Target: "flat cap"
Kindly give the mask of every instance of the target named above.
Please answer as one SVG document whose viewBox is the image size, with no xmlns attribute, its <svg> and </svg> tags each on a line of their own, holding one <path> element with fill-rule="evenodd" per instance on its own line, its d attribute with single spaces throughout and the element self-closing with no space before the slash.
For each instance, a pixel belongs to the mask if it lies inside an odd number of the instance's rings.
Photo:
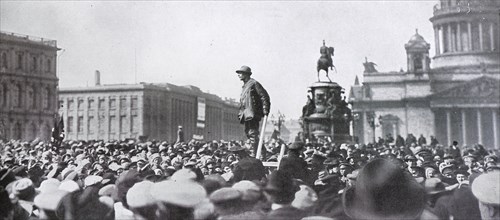
<svg viewBox="0 0 500 220">
<path fill-rule="evenodd" d="M 242 194 L 239 190 L 232 188 L 228 187 L 224 187 L 222 188 L 217 190 L 212 193 L 209 198 L 211 202 L 215 204 L 227 202 L 236 200 L 242 198 Z"/>
<path fill-rule="evenodd" d="M 207 198 L 207 194 L 204 188 L 196 182 L 187 180 L 185 181 L 179 181 L 168 180 L 156 183 L 151 187 L 151 194 L 156 201 L 164 202 L 170 204 L 186 208 L 192 208 Z"/>
</svg>

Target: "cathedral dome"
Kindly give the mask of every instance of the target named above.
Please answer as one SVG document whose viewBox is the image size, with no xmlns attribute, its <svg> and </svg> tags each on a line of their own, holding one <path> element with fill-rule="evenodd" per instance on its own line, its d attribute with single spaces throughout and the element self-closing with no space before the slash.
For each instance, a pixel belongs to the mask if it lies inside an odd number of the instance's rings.
<svg viewBox="0 0 500 220">
<path fill-rule="evenodd" d="M 406 45 L 407 49 L 408 47 L 419 48 L 428 48 L 429 46 L 429 45 L 425 40 L 418 32 L 418 30 L 416 30 L 416 32 L 410 39 Z"/>
<path fill-rule="evenodd" d="M 412 48 L 419 49 L 424 49 L 428 50 L 430 48 L 430 44 L 427 42 L 425 40 L 418 32 L 418 30 L 416 30 L 416 32 L 410 39 L 406 45 L 405 43 L 405 48 L 408 49 Z"/>
</svg>

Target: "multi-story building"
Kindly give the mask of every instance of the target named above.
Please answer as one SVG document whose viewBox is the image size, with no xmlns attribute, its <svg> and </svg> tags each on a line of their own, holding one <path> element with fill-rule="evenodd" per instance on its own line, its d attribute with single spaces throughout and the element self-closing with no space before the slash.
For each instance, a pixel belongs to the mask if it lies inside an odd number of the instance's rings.
<svg viewBox="0 0 500 220">
<path fill-rule="evenodd" d="M 490 148 L 500 148 L 499 116 L 500 110 L 500 37 L 499 31 L 500 19 L 500 1 L 478 0 L 441 0 L 434 8 L 434 14 L 431 19 L 435 32 L 435 53 L 432 64 L 429 55 L 430 44 L 426 42 L 422 36 L 416 33 L 405 46 L 407 57 L 407 71 L 387 72 L 383 73 L 377 72 L 369 62 L 365 63 L 365 70 L 362 86 L 357 79 L 351 90 L 350 99 L 354 116 L 354 134 L 363 143 L 372 142 L 377 137 L 384 137 L 389 134 L 405 136 L 412 134 L 418 137 L 422 134 L 429 140 L 429 136 L 435 135 L 442 145 L 450 145 L 455 139 L 462 145 L 470 145 L 478 143 Z"/>
<path fill-rule="evenodd" d="M 59 89 L 59 97 L 60 113 L 64 119 L 66 135 L 66 139 L 83 140 L 122 140 L 128 138 L 139 138 L 143 137 L 149 139 L 176 141 L 178 126 L 182 126 L 186 141 L 192 138 L 208 140 L 237 140 L 244 139 L 244 128 L 238 123 L 238 106 L 234 101 L 224 100 L 215 95 L 202 92 L 199 88 L 192 86 L 178 86 L 167 83 L 151 84 L 153 83 L 129 84 L 101 85 L 97 84 L 91 87 L 63 88 Z"/>
<path fill-rule="evenodd" d="M 50 139 L 50 135 L 54 120 L 54 116 L 57 112 L 57 95 L 58 79 L 56 73 L 56 65 L 58 48 L 55 40 L 41 38 L 11 33 L 1 32 L 0 35 L 0 139 L 9 139 L 32 140 L 37 138 L 42 140 L 46 140 Z"/>
</svg>

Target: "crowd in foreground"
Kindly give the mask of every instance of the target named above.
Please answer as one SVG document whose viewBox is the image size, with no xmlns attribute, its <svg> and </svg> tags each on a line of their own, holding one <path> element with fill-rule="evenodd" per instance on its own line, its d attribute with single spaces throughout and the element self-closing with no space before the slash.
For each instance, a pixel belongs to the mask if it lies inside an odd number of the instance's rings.
<svg viewBox="0 0 500 220">
<path fill-rule="evenodd" d="M 455 141 L 452 146 L 441 146 L 435 140 L 429 145 L 419 140 L 381 140 L 377 143 L 364 145 L 352 144 L 337 144 L 327 141 L 312 143 L 298 141 L 288 144 L 276 140 L 265 144 L 266 157 L 264 161 L 280 161 L 279 167 L 265 167 L 261 161 L 254 158 L 250 147 L 243 142 L 223 141 L 200 142 L 196 141 L 170 143 L 158 141 L 140 143 L 134 140 L 109 142 L 99 141 L 65 141 L 58 145 L 36 141 L 32 142 L 9 141 L 0 143 L 0 219 L 173 219 L 177 220 L 188 219 L 370 219 L 500 219 L 500 168 L 498 164 L 498 152 L 479 145 L 459 147 Z M 286 156 L 281 159 L 278 155 L 282 145 L 286 145 Z"/>
</svg>

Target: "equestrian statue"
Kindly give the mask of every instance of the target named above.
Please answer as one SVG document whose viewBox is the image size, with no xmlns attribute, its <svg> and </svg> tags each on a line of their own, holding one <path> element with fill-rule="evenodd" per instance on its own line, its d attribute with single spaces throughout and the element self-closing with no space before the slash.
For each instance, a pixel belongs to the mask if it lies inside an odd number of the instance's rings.
<svg viewBox="0 0 500 220">
<path fill-rule="evenodd" d="M 335 66 L 333 65 L 333 61 L 332 57 L 334 56 L 334 48 L 325 46 L 325 42 L 323 39 L 323 45 L 320 49 L 321 56 L 320 57 L 317 64 L 317 72 L 318 82 L 320 81 L 319 76 L 319 74 L 320 70 L 324 70 L 326 73 L 326 77 L 330 80 L 328 81 L 332 82 L 328 75 L 329 70 L 328 69 L 329 67 L 332 71 Z"/>
</svg>

